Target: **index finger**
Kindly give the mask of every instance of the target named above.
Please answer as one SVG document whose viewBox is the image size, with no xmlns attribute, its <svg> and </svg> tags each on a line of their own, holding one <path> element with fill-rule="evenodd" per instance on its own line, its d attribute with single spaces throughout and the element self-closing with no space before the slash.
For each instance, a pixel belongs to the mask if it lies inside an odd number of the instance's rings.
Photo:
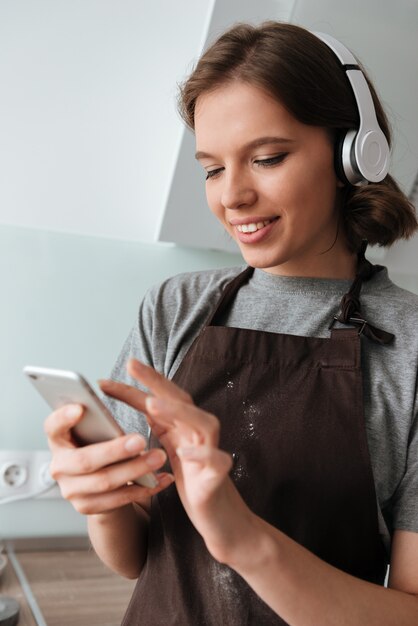
<svg viewBox="0 0 418 626">
<path fill-rule="evenodd" d="M 160 397 L 166 400 L 173 400 L 193 404 L 191 396 L 186 392 L 152 368 L 134 359 L 129 359 L 127 366 L 127 372 L 134 378 L 143 384 L 150 390 L 152 394 Z M 105 393 L 122 401 L 140 411 L 146 413 L 145 401 L 148 394 L 132 386 L 111 380 L 100 380 L 99 384 L 101 388 Z"/>
<path fill-rule="evenodd" d="M 167 400 L 174 399 L 180 401 L 191 403 L 193 402 L 190 395 L 173 382 L 158 372 L 153 368 L 133 358 L 130 358 L 127 364 L 127 371 L 131 376 L 141 382 L 155 395 Z"/>
</svg>

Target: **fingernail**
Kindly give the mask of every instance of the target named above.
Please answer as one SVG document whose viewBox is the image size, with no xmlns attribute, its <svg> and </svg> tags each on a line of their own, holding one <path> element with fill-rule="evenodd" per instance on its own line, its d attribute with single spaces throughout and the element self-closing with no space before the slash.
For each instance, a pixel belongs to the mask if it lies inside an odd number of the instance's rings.
<svg viewBox="0 0 418 626">
<path fill-rule="evenodd" d="M 170 474 L 164 474 L 163 476 L 159 477 L 158 478 L 158 486 L 164 488 L 168 486 L 174 482 L 174 476 Z"/>
<path fill-rule="evenodd" d="M 141 365 L 143 364 L 139 361 L 133 358 L 130 358 L 128 362 L 128 365 L 133 368 L 136 369 L 141 369 Z"/>
<path fill-rule="evenodd" d="M 154 449 L 149 452 L 144 459 L 146 463 L 149 467 L 154 469 L 160 467 L 166 459 L 166 456 L 163 450 L 158 449 Z"/>
<path fill-rule="evenodd" d="M 66 417 L 70 419 L 73 419 L 81 415 L 81 406 L 79 405 L 70 405 L 66 408 L 65 413 Z"/>
<path fill-rule="evenodd" d="M 97 382 L 100 387 L 110 386 L 112 382 L 111 380 L 105 379 L 101 379 L 97 380 Z"/>
<path fill-rule="evenodd" d="M 152 411 L 164 410 L 167 406 L 167 404 L 164 400 L 152 396 L 148 396 L 145 401 L 146 406 L 147 410 Z"/>
<path fill-rule="evenodd" d="M 132 452 L 138 452 L 144 449 L 145 443 L 144 439 L 140 436 L 140 435 L 137 434 L 133 435 L 127 439 L 124 446 L 127 451 Z"/>
<path fill-rule="evenodd" d="M 182 458 L 186 458 L 194 456 L 196 453 L 196 447 L 190 446 L 186 447 L 179 447 L 176 449 L 176 453 L 178 457 Z"/>
</svg>

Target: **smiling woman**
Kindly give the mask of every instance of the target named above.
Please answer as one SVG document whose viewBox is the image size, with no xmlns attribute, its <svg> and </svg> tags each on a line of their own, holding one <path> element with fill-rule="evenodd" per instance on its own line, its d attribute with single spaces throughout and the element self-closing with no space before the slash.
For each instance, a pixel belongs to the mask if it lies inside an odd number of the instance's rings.
<svg viewBox="0 0 418 626">
<path fill-rule="evenodd" d="M 205 171 L 208 206 L 238 244 L 246 263 L 244 267 L 180 274 L 151 289 L 142 302 L 136 322 L 114 368 L 111 380 L 100 383 L 115 417 L 130 434 L 117 440 L 76 449 L 70 430 L 82 417 L 82 409 L 64 408 L 49 417 L 46 424 L 53 456 L 54 476 L 78 511 L 87 515 L 91 540 L 100 558 L 117 573 L 139 579 L 123 622 L 124 626 L 144 624 L 259 626 L 281 625 L 308 626 L 417 624 L 418 610 L 418 430 L 416 383 L 418 370 L 417 297 L 393 284 L 383 266 L 373 266 L 365 257 L 367 241 L 387 245 L 417 229 L 414 210 L 387 171 L 390 139 L 387 121 L 374 89 L 349 51 L 337 41 L 288 24 L 269 22 L 256 27 L 240 23 L 225 33 L 206 51 L 179 92 L 181 113 L 196 135 L 196 156 Z M 149 490 L 132 482 L 150 470 L 158 471 L 159 486 Z M 144 452 L 144 435 L 156 451 Z M 389 589 L 384 585 L 390 562 Z"/>
<path fill-rule="evenodd" d="M 195 112 L 196 145 L 205 149 L 197 153 L 207 173 L 207 197 L 209 206 L 228 232 L 237 240 L 244 258 L 251 266 L 262 268 L 271 273 L 284 275 L 325 276 L 337 278 L 349 278 L 355 276 L 355 255 L 348 250 L 343 232 L 338 230 L 340 208 L 337 194 L 339 186 L 333 163 L 333 144 L 326 129 L 301 123 L 278 101 L 259 88 L 236 79 L 198 97 Z M 328 250 L 328 255 L 321 254 Z"/>
</svg>

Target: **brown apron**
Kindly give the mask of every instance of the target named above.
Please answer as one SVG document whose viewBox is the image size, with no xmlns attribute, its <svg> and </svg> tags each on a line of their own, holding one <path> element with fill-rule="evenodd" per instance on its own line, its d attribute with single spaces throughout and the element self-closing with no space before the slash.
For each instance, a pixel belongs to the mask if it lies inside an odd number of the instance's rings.
<svg viewBox="0 0 418 626">
<path fill-rule="evenodd" d="M 336 317 L 359 327 L 332 330 L 330 338 L 301 337 L 218 325 L 239 287 L 250 278 L 254 268 L 249 267 L 228 284 L 213 314 L 187 353 L 173 379 L 191 394 L 196 404 L 219 417 L 221 424 L 220 448 L 233 453 L 234 463 L 231 476 L 243 498 L 252 511 L 327 562 L 356 577 L 383 585 L 388 561 L 379 535 L 376 496 L 367 443 L 363 412 L 360 333 L 380 335 L 361 317 L 358 297 L 362 281 L 381 269 L 366 262 L 342 304 L 343 311 Z M 185 513 L 174 484 L 153 499 L 147 560 L 124 619 L 123 626 L 269 626 L 286 624 L 253 591 L 237 573 L 213 559 Z M 392 338 L 383 334 L 384 344 Z M 159 445 L 155 438 L 150 445 Z"/>
</svg>

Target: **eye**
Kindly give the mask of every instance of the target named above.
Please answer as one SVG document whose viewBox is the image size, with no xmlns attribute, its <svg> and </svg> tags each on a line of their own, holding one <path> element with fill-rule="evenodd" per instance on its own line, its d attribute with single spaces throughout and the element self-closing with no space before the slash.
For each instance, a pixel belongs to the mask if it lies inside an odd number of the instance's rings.
<svg viewBox="0 0 418 626">
<path fill-rule="evenodd" d="M 258 159 L 253 162 L 262 167 L 270 167 L 278 164 L 284 160 L 287 157 L 288 153 L 281 153 L 281 154 L 271 157 L 264 159 Z"/>
<path fill-rule="evenodd" d="M 218 169 L 211 170 L 206 172 L 206 180 L 212 178 L 218 174 L 223 168 L 216 168 Z"/>
<path fill-rule="evenodd" d="M 271 157 L 264 159 L 260 159 L 254 160 L 254 163 L 261 167 L 272 167 L 282 162 L 288 155 L 288 153 L 281 153 L 281 154 Z M 206 180 L 216 177 L 224 169 L 223 167 L 217 168 L 206 172 Z"/>
</svg>

